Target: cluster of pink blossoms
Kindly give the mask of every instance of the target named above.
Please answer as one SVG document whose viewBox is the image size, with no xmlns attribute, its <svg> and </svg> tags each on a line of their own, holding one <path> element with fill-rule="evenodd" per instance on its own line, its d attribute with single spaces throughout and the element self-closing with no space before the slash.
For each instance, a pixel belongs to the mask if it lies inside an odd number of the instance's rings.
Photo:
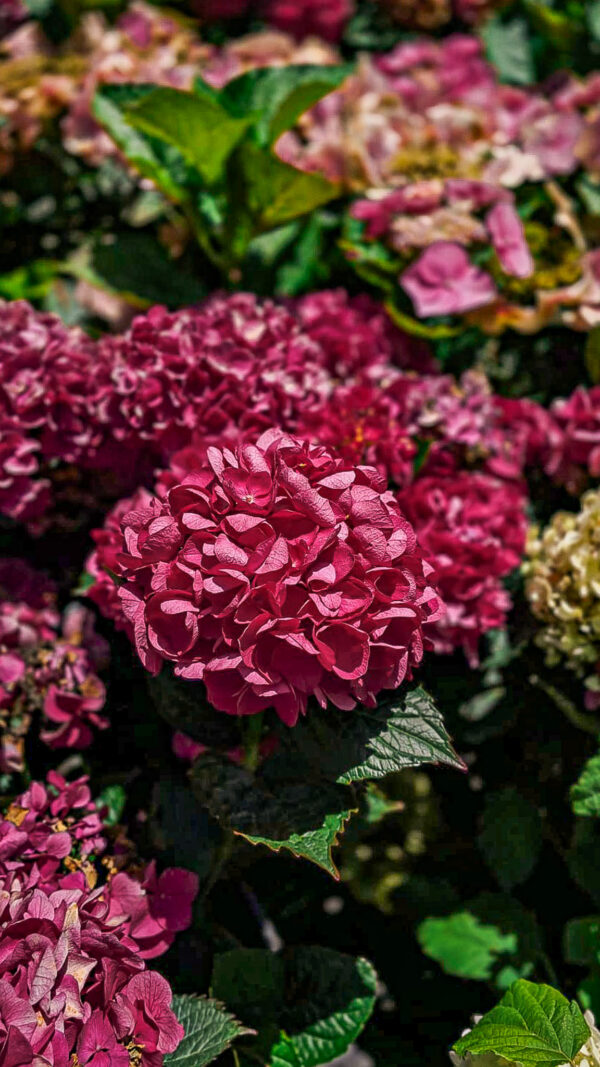
<svg viewBox="0 0 600 1067">
<path fill-rule="evenodd" d="M 163 493 L 122 517 L 121 551 L 117 555 L 120 603 L 143 664 L 154 673 L 169 659 L 181 677 L 203 680 L 213 706 L 232 714 L 252 714 L 272 705 L 287 724 L 294 724 L 312 695 L 348 709 L 359 700 L 373 706 L 378 691 L 396 688 L 423 658 L 423 625 L 439 616 L 444 609 L 429 581 L 431 567 L 422 559 L 413 531 L 377 472 L 369 467 L 353 467 L 321 447 L 312 447 L 272 430 L 252 444 L 234 450 L 209 448 L 206 462 Z"/>
<path fill-rule="evenodd" d="M 52 748 L 85 748 L 93 741 L 94 730 L 108 727 L 108 720 L 101 713 L 105 700 L 105 688 L 96 671 L 106 663 L 108 650 L 105 642 L 94 633 L 92 616 L 87 609 L 75 604 L 68 608 L 61 619 L 55 607 L 54 589 L 20 561 L 0 560 L 0 587 L 3 599 L 0 605 L 0 772 L 22 772 L 24 765 L 24 745 L 35 715 L 41 715 L 40 739 Z"/>
<path fill-rule="evenodd" d="M 86 778 L 69 783 L 52 771 L 45 784 L 35 783 L 13 803 L 0 820 L 0 925 L 3 931 L 0 958 L 0 1062 L 7 1067 L 41 1064 L 55 1067 L 111 1065 L 115 1067 L 161 1067 L 165 1053 L 174 1051 L 184 1034 L 171 1008 L 172 993 L 165 978 L 146 968 L 146 960 L 164 952 L 179 931 L 191 922 L 191 907 L 198 888 L 196 875 L 181 869 L 166 870 L 158 879 L 153 864 L 138 878 L 117 869 L 114 858 L 107 855 L 101 815 L 92 802 Z M 98 884 L 103 866 L 108 872 L 108 879 Z"/>
<path fill-rule="evenodd" d="M 0 304 L 0 512 L 19 521 L 37 524 L 51 505 L 50 465 L 59 460 L 102 477 L 103 494 L 114 499 L 149 478 L 155 465 L 168 462 L 174 452 L 194 442 L 202 444 L 232 442 L 276 425 L 294 431 L 302 411 L 330 396 L 336 379 L 386 365 L 412 366 L 420 361 L 423 347 L 406 339 L 369 298 L 349 298 L 342 290 L 308 296 L 289 306 L 243 294 L 213 297 L 200 307 L 171 313 L 159 307 L 136 319 L 127 333 L 92 341 L 78 330 L 65 327 L 56 317 L 36 312 L 23 301 Z M 127 449 L 127 470 L 120 461 Z"/>
</svg>

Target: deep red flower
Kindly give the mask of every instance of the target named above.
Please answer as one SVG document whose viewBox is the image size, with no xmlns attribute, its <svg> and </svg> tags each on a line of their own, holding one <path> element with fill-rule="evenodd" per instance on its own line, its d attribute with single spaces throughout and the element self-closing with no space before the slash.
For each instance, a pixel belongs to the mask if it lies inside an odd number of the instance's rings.
<svg viewBox="0 0 600 1067">
<path fill-rule="evenodd" d="M 434 578 L 446 605 L 446 614 L 425 630 L 434 640 L 436 651 L 446 653 L 462 646 L 471 665 L 477 665 L 479 638 L 490 629 L 503 626 L 512 602 L 501 580 L 520 563 L 524 550 L 526 533 L 525 496 L 520 486 L 502 481 L 484 473 L 455 471 L 448 474 L 420 477 L 397 497 L 401 507 L 414 526 L 420 545 L 434 569 Z"/>
<path fill-rule="evenodd" d="M 204 680 L 211 703 L 230 714 L 251 714 L 273 705 L 284 722 L 294 724 L 311 697 L 349 709 L 359 700 L 373 706 L 379 690 L 396 688 L 422 660 L 424 623 L 441 615 L 443 605 L 428 580 L 429 571 L 416 544 L 414 533 L 374 468 L 355 467 L 327 451 L 273 431 L 234 451 L 209 448 L 208 462 L 167 490 L 166 495 L 122 517 L 122 550 L 118 558 L 121 602 L 143 664 L 154 673 L 169 659 L 181 677 Z"/>
</svg>

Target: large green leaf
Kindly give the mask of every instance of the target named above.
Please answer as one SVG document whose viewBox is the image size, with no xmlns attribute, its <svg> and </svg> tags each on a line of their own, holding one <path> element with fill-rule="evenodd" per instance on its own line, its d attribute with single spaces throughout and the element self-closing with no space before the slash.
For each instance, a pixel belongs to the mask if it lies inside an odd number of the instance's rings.
<svg viewBox="0 0 600 1067">
<path fill-rule="evenodd" d="M 244 135 L 253 120 L 248 116 L 238 118 L 231 115 L 215 101 L 195 93 L 161 86 L 129 106 L 126 111 L 126 120 L 134 129 L 163 141 L 177 149 L 208 183 L 213 183 L 222 176 L 224 164 L 234 147 Z"/>
<path fill-rule="evenodd" d="M 245 768 L 213 753 L 204 753 L 195 761 L 192 773 L 193 788 L 197 796 L 218 821 L 253 844 L 263 844 L 275 851 L 284 849 L 321 867 L 337 879 L 339 875 L 332 858 L 332 849 L 356 806 L 352 793 L 314 775 L 304 763 L 282 754 L 277 754 L 264 762 L 255 775 Z"/>
<path fill-rule="evenodd" d="M 573 810 L 577 815 L 591 817 L 600 817 L 600 754 L 597 754 L 586 763 L 578 780 L 571 788 L 570 797 Z"/>
<path fill-rule="evenodd" d="M 419 686 L 405 694 L 388 698 L 373 710 L 361 707 L 350 713 L 313 714 L 306 723 L 300 724 L 294 729 L 290 744 L 297 744 L 309 764 L 321 766 L 327 775 L 341 784 L 381 778 L 390 773 L 425 763 L 441 763 L 463 770 L 465 766 L 452 747 L 440 713 L 429 694 Z"/>
<path fill-rule="evenodd" d="M 484 809 L 482 833 L 479 838 L 479 844 L 485 860 L 503 889 L 507 890 L 526 880 L 536 864 L 540 852 L 542 840 L 540 816 L 536 808 L 512 786 L 488 795 Z"/>
<path fill-rule="evenodd" d="M 173 1009 L 179 1021 L 184 1027 L 185 1035 L 175 1052 L 166 1055 L 164 1061 L 165 1067 L 202 1067 L 210 1063 L 229 1048 L 235 1038 L 249 1033 L 248 1029 L 241 1024 L 218 1001 L 191 995 L 173 997 Z"/>
<path fill-rule="evenodd" d="M 527 23 L 524 18 L 515 18 L 507 23 L 498 17 L 490 18 L 484 25 L 481 32 L 485 43 L 488 58 L 496 68 L 501 79 L 521 85 L 530 85 L 535 79 L 535 71 Z"/>
<path fill-rule="evenodd" d="M 142 176 L 151 180 L 169 199 L 179 202 L 185 198 L 185 192 L 178 180 L 172 176 L 171 169 L 151 139 L 139 132 L 129 121 L 128 112 L 129 106 L 140 102 L 155 91 L 156 87 L 151 84 L 130 85 L 126 84 L 103 85 L 95 94 L 92 103 L 92 113 L 113 139 L 127 160 Z"/>
<path fill-rule="evenodd" d="M 339 186 L 320 175 L 304 172 L 280 160 L 267 149 L 247 140 L 234 153 L 230 162 L 230 202 L 228 216 L 228 235 L 234 255 L 240 258 L 244 255 L 252 239 L 262 233 L 307 214 L 338 196 L 340 191 Z"/>
<path fill-rule="evenodd" d="M 512 985 L 499 1004 L 484 1016 L 469 1033 L 462 1037 L 454 1046 L 454 1050 L 461 1055 L 470 1054 L 493 1053 L 526 1067 L 558 1067 L 571 1063 L 589 1036 L 590 1030 L 577 1004 L 569 1001 L 557 990 L 547 985 L 539 985 L 520 979 Z"/>
<path fill-rule="evenodd" d="M 136 307 L 143 308 L 159 303 L 174 308 L 198 302 L 206 296 L 206 289 L 200 280 L 192 274 L 183 270 L 174 262 L 152 234 L 141 231 L 125 231 L 116 235 L 110 243 L 97 242 L 90 246 L 80 248 L 64 265 L 65 272 L 87 281 L 102 290 L 119 295 Z"/>
<path fill-rule="evenodd" d="M 515 953 L 517 949 L 517 938 L 515 934 L 502 934 L 495 926 L 483 924 L 467 910 L 445 917 L 430 917 L 420 924 L 417 934 L 420 945 L 425 954 L 438 962 L 445 972 L 460 977 L 482 980 L 490 979 L 500 956 Z"/>
<path fill-rule="evenodd" d="M 292 127 L 300 116 L 327 94 L 338 87 L 352 73 L 353 65 L 323 66 L 306 64 L 281 67 L 264 67 L 249 71 L 228 83 L 218 96 L 224 107 L 233 114 L 242 117 L 254 112 L 253 132 L 258 142 L 265 146 L 273 144 L 281 134 Z"/>
<path fill-rule="evenodd" d="M 301 946 L 276 954 L 257 949 L 235 949 L 216 958 L 211 986 L 212 994 L 226 1001 L 231 1009 L 240 1014 L 258 1031 L 256 1045 L 263 1051 L 262 1059 L 273 1067 L 317 1067 L 343 1054 L 363 1029 L 373 1009 L 375 1001 L 376 973 L 368 961 L 351 957 L 327 948 Z"/>
<path fill-rule="evenodd" d="M 313 1000 L 319 1017 L 313 1022 L 308 1021 L 295 1033 L 291 1027 L 282 1032 L 279 1040 L 271 1050 L 270 1061 L 271 1067 L 317 1067 L 341 1056 L 362 1031 L 374 1008 L 377 976 L 371 964 L 365 959 L 352 959 L 326 949 L 313 949 L 300 954 L 296 960 L 297 970 L 295 978 L 300 981 L 305 996 L 308 985 L 313 987 Z"/>
</svg>

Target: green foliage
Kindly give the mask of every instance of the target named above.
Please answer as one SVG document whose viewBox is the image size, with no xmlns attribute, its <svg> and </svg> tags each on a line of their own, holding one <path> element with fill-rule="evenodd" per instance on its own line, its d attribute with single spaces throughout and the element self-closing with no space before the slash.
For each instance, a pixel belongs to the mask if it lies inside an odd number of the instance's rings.
<svg viewBox="0 0 600 1067">
<path fill-rule="evenodd" d="M 119 784 L 114 784 L 106 787 L 95 799 L 96 805 L 99 809 L 106 808 L 106 813 L 103 817 L 104 824 L 108 826 L 116 826 L 120 821 L 124 811 L 127 799 L 125 790 L 123 786 Z"/>
<path fill-rule="evenodd" d="M 274 1067 L 317 1067 L 343 1054 L 363 1029 L 373 1010 L 375 1002 L 376 974 L 371 964 L 365 959 L 355 959 L 330 949 L 304 946 L 276 954 L 257 949 L 237 949 L 216 957 L 212 982 L 212 992 L 245 1018 L 259 1032 L 255 1046 L 262 1050 L 265 1060 Z"/>
<path fill-rule="evenodd" d="M 173 308 L 198 302 L 206 296 L 206 289 L 199 279 L 179 267 L 176 262 L 172 261 L 165 250 L 149 232 L 139 231 L 123 231 L 108 241 L 97 241 L 88 248 L 84 247 L 64 265 L 64 270 L 75 277 L 89 282 L 99 289 L 118 295 L 138 308 L 145 308 L 157 303 Z"/>
<path fill-rule="evenodd" d="M 535 70 L 527 23 L 524 18 L 515 18 L 507 22 L 497 16 L 486 21 L 481 32 L 486 48 L 488 58 L 495 66 L 502 80 L 520 85 L 530 85 L 535 79 Z"/>
<path fill-rule="evenodd" d="M 263 844 L 275 851 L 284 849 L 321 867 L 336 878 L 340 877 L 332 858 L 332 849 L 356 806 L 353 794 L 321 778 L 307 765 L 279 753 L 265 761 L 254 775 L 247 768 L 234 764 L 228 758 L 206 753 L 198 758 L 194 764 L 192 781 L 196 795 L 222 825 L 254 844 Z"/>
<path fill-rule="evenodd" d="M 567 923 L 564 934 L 564 952 L 566 960 L 571 963 L 585 965 L 600 962 L 600 917 L 592 916 L 593 917 L 576 918 Z"/>
<path fill-rule="evenodd" d="M 479 845 L 486 862 L 503 889 L 507 890 L 528 879 L 537 861 L 541 846 L 541 821 L 537 809 L 514 787 L 510 786 L 487 797 L 483 815 L 483 826 L 479 841 Z"/>
<path fill-rule="evenodd" d="M 306 66 L 283 68 L 265 68 L 244 74 L 219 92 L 197 79 L 192 92 L 146 85 L 103 85 L 94 98 L 94 115 L 115 141 L 132 167 L 155 184 L 171 202 L 180 205 L 201 248 L 214 265 L 227 273 L 244 260 L 254 238 L 308 214 L 337 196 L 338 187 L 320 175 L 305 173 L 281 161 L 272 150 L 273 142 L 296 121 L 301 113 L 345 80 L 351 67 Z"/>
<path fill-rule="evenodd" d="M 445 972 L 459 977 L 483 980 L 490 979 L 499 956 L 515 953 L 518 941 L 514 934 L 502 934 L 496 927 L 482 924 L 471 912 L 463 911 L 444 918 L 430 917 L 420 924 L 417 933 L 420 946 L 425 954 L 438 962 Z"/>
<path fill-rule="evenodd" d="M 427 763 L 438 763 L 465 770 L 463 762 L 453 749 L 441 715 L 432 698 L 423 688 L 418 687 L 401 694 L 386 698 L 376 709 L 358 708 L 351 716 L 343 714 L 311 715 L 307 723 L 298 724 L 294 732 L 294 741 L 309 763 L 321 766 L 327 776 L 343 784 L 379 779 L 390 773 Z"/>
<path fill-rule="evenodd" d="M 324 96 L 339 87 L 352 72 L 353 66 L 349 64 L 336 66 L 292 65 L 284 67 L 270 67 L 254 69 L 229 82 L 219 95 L 219 99 L 230 114 L 241 116 L 252 115 L 253 135 L 259 145 L 272 146 L 282 133 L 293 127 L 300 116 L 307 111 Z"/>
<path fill-rule="evenodd" d="M 589 1036 L 589 1028 L 577 1004 L 569 1001 L 557 990 L 547 985 L 539 985 L 520 979 L 512 985 L 500 1002 L 477 1023 L 474 1028 L 454 1045 L 454 1050 L 461 1055 L 492 1053 L 517 1062 L 523 1067 L 558 1067 L 571 1063 Z"/>
<path fill-rule="evenodd" d="M 217 1000 L 189 995 L 173 997 L 173 1009 L 179 1021 L 184 1027 L 185 1035 L 175 1052 L 167 1054 L 164 1061 L 166 1067 L 203 1067 L 214 1060 L 229 1048 L 235 1039 L 249 1033 L 248 1029 L 239 1023 Z"/>
<path fill-rule="evenodd" d="M 571 788 L 570 793 L 571 805 L 576 815 L 590 817 L 600 817 L 600 754 L 597 754 L 587 761 L 577 782 Z"/>
</svg>

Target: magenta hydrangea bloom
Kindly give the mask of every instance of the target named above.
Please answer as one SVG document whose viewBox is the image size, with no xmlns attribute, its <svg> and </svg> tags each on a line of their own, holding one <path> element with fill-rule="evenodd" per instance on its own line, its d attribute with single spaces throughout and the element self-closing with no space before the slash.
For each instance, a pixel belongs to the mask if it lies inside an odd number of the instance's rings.
<svg viewBox="0 0 600 1067">
<path fill-rule="evenodd" d="M 552 406 L 551 413 L 561 433 L 560 442 L 554 453 L 553 472 L 557 480 L 564 484 L 572 491 L 578 491 L 583 487 L 587 474 L 595 478 L 600 477 L 600 385 L 587 389 L 579 386 L 567 399 L 555 401 Z"/>
<path fill-rule="evenodd" d="M 267 20 L 274 26 L 300 39 L 312 35 L 334 43 L 340 39 L 345 25 L 352 15 L 354 5 L 352 0 L 328 0 L 327 4 L 319 0 L 266 0 L 264 7 Z"/>
<path fill-rule="evenodd" d="M 195 874 L 171 868 L 157 877 L 153 865 L 140 874 L 142 881 L 123 870 L 115 872 L 115 858 L 107 856 L 100 812 L 92 802 L 86 778 L 69 783 L 53 772 L 45 783 L 36 782 L 12 804 L 0 822 L 0 1056 L 3 1067 L 25 1067 L 36 1064 L 63 1067 L 76 1063 L 99 1067 L 161 1067 L 165 1054 L 175 1050 L 184 1033 L 171 1008 L 172 993 L 165 978 L 146 969 L 145 959 L 166 950 L 177 931 L 189 926 L 192 902 L 199 886 Z M 107 882 L 96 884 L 107 867 L 112 871 Z M 97 865 L 98 856 L 107 862 Z"/>
<path fill-rule="evenodd" d="M 436 651 L 448 653 L 462 646 L 471 666 L 477 666 L 479 638 L 490 629 L 504 626 L 511 602 L 501 580 L 520 564 L 523 555 L 527 528 L 524 492 L 520 486 L 502 481 L 484 473 L 456 471 L 421 477 L 398 497 L 401 507 L 414 526 L 420 545 L 435 569 L 435 580 L 446 605 L 445 616 L 426 626 L 426 631 L 433 639 Z"/>
<path fill-rule="evenodd" d="M 53 748 L 85 748 L 92 742 L 95 730 L 108 728 L 108 720 L 101 712 L 105 702 L 105 688 L 96 672 L 108 659 L 108 645 L 95 634 L 91 612 L 79 605 L 72 605 L 65 613 L 60 633 L 60 617 L 55 608 L 53 588 L 43 577 L 35 574 L 22 561 L 0 560 L 0 592 L 16 598 L 0 602 L 0 768 L 4 773 L 23 770 L 23 744 L 36 712 L 41 712 L 40 739 Z"/>
<path fill-rule="evenodd" d="M 421 317 L 453 314 L 476 309 L 494 301 L 497 295 L 494 283 L 489 274 L 472 264 L 466 251 L 460 245 L 446 241 L 438 241 L 430 245 L 411 266 L 404 271 L 400 278 L 401 284 L 412 299 L 417 314 Z"/>
<path fill-rule="evenodd" d="M 360 700 L 372 706 L 380 689 L 395 689 L 423 659 L 423 623 L 439 617 L 443 610 L 410 526 L 374 468 L 353 466 L 321 447 L 315 447 L 272 430 L 256 442 L 233 451 L 209 448 L 207 462 L 144 507 L 127 513 L 122 520 L 122 550 L 118 558 L 122 608 L 132 628 L 137 651 L 148 670 L 158 672 L 165 660 L 172 662 L 178 676 L 203 680 L 210 700 L 219 710 L 238 715 L 252 714 L 270 706 L 291 726 L 306 709 L 309 697 L 350 709 Z"/>
</svg>

